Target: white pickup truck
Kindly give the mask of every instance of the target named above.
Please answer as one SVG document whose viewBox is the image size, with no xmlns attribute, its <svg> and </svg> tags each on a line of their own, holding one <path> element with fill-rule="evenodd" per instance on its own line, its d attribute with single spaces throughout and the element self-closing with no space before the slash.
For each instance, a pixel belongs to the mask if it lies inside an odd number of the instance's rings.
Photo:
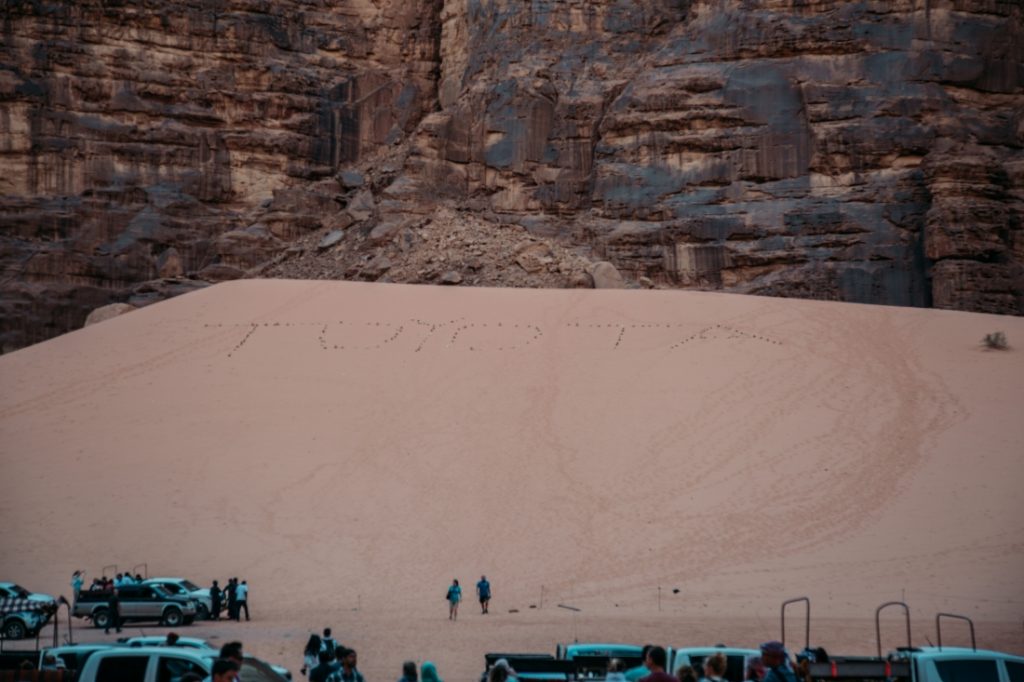
<svg viewBox="0 0 1024 682">
<path fill-rule="evenodd" d="M 217 650 L 160 646 L 114 648 L 97 651 L 87 658 L 76 682 L 179 682 L 187 673 L 194 673 L 205 679 L 210 674 L 212 665 L 218 655 Z M 240 679 L 244 682 L 287 682 L 287 678 L 279 674 L 263 661 L 250 657 L 245 657 L 240 672 Z"/>
<path fill-rule="evenodd" d="M 902 649 L 892 653 L 886 658 L 834 658 L 826 662 L 810 663 L 810 673 L 813 680 L 840 680 L 870 682 L 1024 682 L 1024 657 L 998 652 L 971 648 L 949 647 L 926 647 L 910 649 Z"/>
</svg>

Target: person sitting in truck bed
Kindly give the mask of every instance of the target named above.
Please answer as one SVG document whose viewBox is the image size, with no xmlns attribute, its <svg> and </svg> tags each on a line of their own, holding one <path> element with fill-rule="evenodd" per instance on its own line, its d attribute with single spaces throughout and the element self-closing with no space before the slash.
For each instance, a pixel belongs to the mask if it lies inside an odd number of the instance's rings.
<svg viewBox="0 0 1024 682">
<path fill-rule="evenodd" d="M 767 671 L 761 682 L 801 682 L 799 681 L 811 682 L 809 671 L 809 664 L 805 659 L 795 672 L 791 667 L 789 657 L 784 645 L 778 641 L 769 641 L 761 645 L 762 660 Z"/>
<path fill-rule="evenodd" d="M 664 670 L 667 663 L 667 652 L 663 647 L 657 646 L 653 646 L 648 652 L 645 661 L 645 665 L 652 672 L 645 677 L 641 678 L 641 682 L 678 682 Z"/>
</svg>

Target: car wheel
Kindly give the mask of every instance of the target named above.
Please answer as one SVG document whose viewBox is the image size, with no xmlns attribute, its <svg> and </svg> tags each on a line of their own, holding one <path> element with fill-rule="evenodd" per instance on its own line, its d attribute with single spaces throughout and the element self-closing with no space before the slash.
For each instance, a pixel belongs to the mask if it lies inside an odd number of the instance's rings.
<svg viewBox="0 0 1024 682">
<path fill-rule="evenodd" d="M 197 606 L 196 619 L 201 620 L 210 620 L 210 612 L 206 605 L 200 602 Z"/>
<path fill-rule="evenodd" d="M 110 612 L 106 609 L 100 609 L 96 611 L 92 615 L 94 626 L 97 628 L 108 629 L 111 621 Z"/>
<path fill-rule="evenodd" d="M 176 627 L 181 625 L 183 621 L 183 615 L 180 609 L 176 607 L 170 607 L 164 612 L 163 625 L 170 627 Z"/>
<path fill-rule="evenodd" d="M 12 619 L 3 625 L 3 636 L 7 639 L 22 639 L 26 637 L 27 633 L 27 628 L 19 619 Z"/>
</svg>

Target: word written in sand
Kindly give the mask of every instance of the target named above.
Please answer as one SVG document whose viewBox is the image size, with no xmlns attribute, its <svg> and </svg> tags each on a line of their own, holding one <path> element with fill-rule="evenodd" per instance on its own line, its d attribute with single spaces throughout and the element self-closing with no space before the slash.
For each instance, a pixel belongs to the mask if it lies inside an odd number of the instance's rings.
<svg viewBox="0 0 1024 682">
<path fill-rule="evenodd" d="M 264 322 L 205 324 L 207 328 L 238 329 L 239 335 L 228 353 L 230 357 L 263 338 L 278 337 L 283 334 L 305 336 L 315 340 L 321 351 L 370 351 L 390 348 L 417 353 L 427 349 L 435 350 L 452 349 L 476 352 L 515 352 L 537 345 L 551 336 L 550 342 L 558 345 L 567 344 L 580 349 L 600 351 L 679 349 L 690 344 L 705 342 L 740 341 L 779 346 L 784 342 L 764 334 L 723 324 L 697 326 L 691 323 L 590 323 L 572 322 L 557 326 L 549 336 L 540 324 L 516 322 L 469 322 L 462 318 L 443 321 L 430 321 L 416 318 L 402 321 Z"/>
</svg>

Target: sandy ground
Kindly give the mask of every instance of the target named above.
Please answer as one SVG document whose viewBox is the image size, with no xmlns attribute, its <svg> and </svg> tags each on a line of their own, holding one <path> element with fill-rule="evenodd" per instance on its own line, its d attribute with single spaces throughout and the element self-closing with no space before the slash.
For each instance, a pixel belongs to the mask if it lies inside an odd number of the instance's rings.
<svg viewBox="0 0 1024 682">
<path fill-rule="evenodd" d="M 901 597 L 911 604 L 915 645 L 934 641 L 936 611 L 975 617 L 980 645 L 1024 652 L 1024 361 L 1019 351 L 986 351 L 979 343 L 984 334 L 1002 329 L 1012 343 L 1024 343 L 1024 318 L 683 292 L 490 290 L 324 282 L 247 281 L 222 284 L 0 358 L 0 576 L 38 591 L 67 594 L 71 570 L 147 564 L 150 574 L 184 575 L 204 584 L 237 574 L 252 583 L 253 623 L 194 626 L 186 634 L 243 640 L 252 651 L 296 670 L 307 633 L 331 624 L 342 642 L 356 647 L 369 682 L 398 678 L 403 659 L 434 660 L 448 682 L 474 679 L 488 650 L 550 650 L 571 639 L 697 645 L 724 642 L 743 646 L 779 636 L 779 603 L 790 596 L 812 598 L 812 643 L 846 654 L 875 652 L 874 607 Z M 469 596 L 458 623 L 448 622 L 443 591 L 458 576 Z M 494 584 L 493 614 L 480 616 L 471 596 L 481 572 Z M 885 619 L 885 647 L 904 644 L 896 614 Z M 946 643 L 966 642 L 965 630 L 953 623 L 943 632 Z M 802 645 L 802 624 L 796 611 L 786 641 Z"/>
</svg>

